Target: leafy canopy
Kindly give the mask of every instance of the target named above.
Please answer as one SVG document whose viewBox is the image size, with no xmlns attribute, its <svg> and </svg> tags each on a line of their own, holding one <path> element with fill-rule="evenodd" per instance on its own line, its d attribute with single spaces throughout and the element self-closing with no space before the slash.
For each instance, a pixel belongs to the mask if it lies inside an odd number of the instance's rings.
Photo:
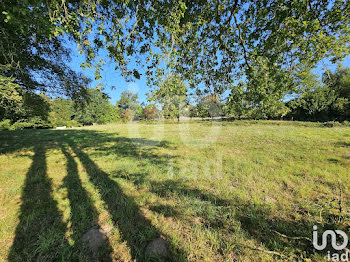
<svg viewBox="0 0 350 262">
<path fill-rule="evenodd" d="M 150 83 L 157 86 L 169 69 L 181 75 L 190 82 L 191 87 L 198 87 L 202 85 L 216 93 L 220 93 L 239 81 L 251 81 L 255 84 L 248 87 L 265 96 L 269 95 L 260 90 L 260 83 L 266 81 L 259 76 L 262 65 L 265 74 L 275 83 L 285 82 L 285 86 L 276 86 L 284 92 L 291 92 L 293 79 L 305 66 L 312 67 L 319 61 L 326 58 L 336 61 L 345 57 L 349 52 L 350 10 L 348 1 L 336 0 L 268 0 L 258 1 L 236 0 L 203 1 L 191 0 L 144 0 L 129 1 L 125 0 L 77 1 L 57 1 L 50 1 L 48 8 L 57 33 L 67 32 L 78 42 L 82 52 L 86 53 L 87 61 L 84 66 L 97 68 L 96 77 L 100 77 L 98 72 L 103 63 L 98 53 L 103 49 L 107 50 L 109 57 L 116 63 L 116 67 L 125 77 L 141 77 L 138 69 L 144 66 Z"/>
<path fill-rule="evenodd" d="M 0 74 L 2 79 L 6 79 L 7 84 L 0 80 L 0 88 L 1 88 L 11 82 L 17 91 L 20 89 L 30 92 L 39 91 L 43 93 L 49 92 L 56 95 L 65 95 L 77 99 L 84 97 L 89 80 L 82 75 L 75 72 L 66 65 L 70 58 L 69 51 L 64 45 L 64 38 L 55 33 L 59 28 L 53 22 L 51 14 L 51 9 L 47 2 L 39 1 L 21 1 L 3 0 L 0 4 Z"/>
</svg>

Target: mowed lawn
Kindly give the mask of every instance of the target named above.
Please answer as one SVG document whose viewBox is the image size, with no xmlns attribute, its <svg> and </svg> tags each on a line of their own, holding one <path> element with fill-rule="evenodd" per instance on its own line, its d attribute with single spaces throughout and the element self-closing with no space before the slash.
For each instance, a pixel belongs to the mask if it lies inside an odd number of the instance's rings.
<svg viewBox="0 0 350 262">
<path fill-rule="evenodd" d="M 327 252 L 315 252 L 311 242 L 313 225 L 317 225 L 320 233 L 326 229 L 341 229 L 349 234 L 350 222 L 350 128 L 344 127 L 325 128 L 317 124 L 268 121 L 203 122 L 143 123 L 117 124 L 60 130 L 31 130 L 0 132 L 0 261 L 145 261 L 145 248 L 151 240 L 160 237 L 166 240 L 172 261 L 280 261 L 310 259 L 315 262 L 323 260 Z M 95 253 L 83 244 L 83 234 L 93 227 L 108 228 L 106 244 Z"/>
</svg>

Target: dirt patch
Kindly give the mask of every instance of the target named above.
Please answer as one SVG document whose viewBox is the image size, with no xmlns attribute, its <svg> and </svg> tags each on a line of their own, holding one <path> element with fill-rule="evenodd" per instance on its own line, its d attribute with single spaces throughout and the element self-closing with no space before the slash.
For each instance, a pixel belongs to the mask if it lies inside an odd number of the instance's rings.
<svg viewBox="0 0 350 262">
<path fill-rule="evenodd" d="M 82 237 L 82 240 L 85 246 L 94 254 L 98 251 L 100 247 L 102 247 L 107 239 L 108 234 L 112 231 L 113 227 L 109 225 L 100 226 L 96 225 L 98 226 L 94 226 L 87 231 Z"/>
<path fill-rule="evenodd" d="M 161 258 L 165 258 L 169 256 L 169 252 L 167 247 L 167 243 L 164 239 L 160 238 L 155 238 L 157 239 L 152 240 L 147 246 L 145 250 L 145 256 L 148 258 L 156 257 Z"/>
</svg>

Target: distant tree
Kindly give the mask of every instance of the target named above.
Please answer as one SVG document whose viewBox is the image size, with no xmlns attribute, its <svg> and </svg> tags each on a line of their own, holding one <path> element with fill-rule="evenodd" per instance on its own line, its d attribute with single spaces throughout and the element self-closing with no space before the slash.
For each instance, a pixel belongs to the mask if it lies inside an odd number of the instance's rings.
<svg viewBox="0 0 350 262">
<path fill-rule="evenodd" d="M 138 94 L 135 94 L 128 90 L 126 90 L 122 92 L 121 97 L 119 101 L 119 107 L 123 109 L 123 110 L 127 109 L 131 109 L 135 111 L 139 108 Z"/>
<path fill-rule="evenodd" d="M 134 112 L 134 116 L 138 118 L 141 117 L 142 113 L 142 108 L 139 103 L 138 98 L 138 94 L 134 94 L 134 93 L 128 90 L 126 90 L 122 92 L 121 97 L 119 101 L 119 106 L 121 109 L 121 114 L 123 114 L 126 109 L 129 109 L 133 111 Z"/>
<path fill-rule="evenodd" d="M 316 78 L 318 77 L 310 72 L 304 74 L 301 81 L 298 97 L 287 103 L 291 111 L 288 115 L 290 117 L 297 120 L 303 120 L 322 121 L 335 120 L 342 121 L 350 118 L 350 68 L 344 68 L 338 66 L 337 71 L 333 73 L 328 71 L 323 76 L 323 83 Z"/>
<path fill-rule="evenodd" d="M 350 99 L 350 67 L 344 67 L 340 64 L 339 64 L 336 71 L 333 73 L 329 72 L 329 71 L 325 72 L 323 76 L 323 80 L 324 84 L 328 86 L 328 87 L 336 92 L 338 97 L 340 97 Z"/>
<path fill-rule="evenodd" d="M 149 100 L 158 102 L 162 107 L 162 113 L 164 117 L 168 119 L 172 119 L 177 118 L 179 122 L 181 111 L 185 108 L 188 103 L 187 94 L 187 88 L 185 84 L 182 80 L 180 76 L 172 74 L 164 79 L 151 93 L 149 96 Z"/>
<path fill-rule="evenodd" d="M 122 116 L 124 122 L 126 122 L 133 121 L 135 117 L 135 113 L 132 109 L 128 108 L 124 110 Z"/>
<path fill-rule="evenodd" d="M 193 105 L 189 105 L 188 108 L 189 113 L 189 117 L 192 117 L 190 118 L 198 116 L 196 109 L 197 108 Z"/>
<path fill-rule="evenodd" d="M 196 117 L 197 115 L 196 107 L 193 105 L 187 105 L 182 111 L 182 115 L 186 117 Z"/>
<path fill-rule="evenodd" d="M 114 107 L 110 101 L 109 100 L 99 105 L 101 106 L 97 107 L 97 119 L 96 123 L 99 124 L 104 124 L 113 122 L 115 118 L 114 117 L 115 108 Z"/>
<path fill-rule="evenodd" d="M 111 102 L 109 101 L 109 97 L 104 93 L 97 89 L 89 88 L 88 91 L 89 99 L 84 106 L 79 107 L 78 106 L 76 110 L 77 114 L 76 118 L 80 123 L 87 124 L 91 124 L 95 123 L 102 124 L 108 123 L 114 121 L 115 117 L 115 109 Z"/>
<path fill-rule="evenodd" d="M 75 116 L 75 114 L 72 100 L 63 98 L 57 98 L 52 100 L 50 104 L 51 104 L 50 120 L 53 124 L 55 126 L 60 126 L 67 125 L 67 122 L 71 121 Z"/>
<path fill-rule="evenodd" d="M 148 104 L 150 105 L 146 105 L 143 111 L 143 114 L 146 120 L 153 120 L 159 117 L 159 112 L 158 108 L 154 105 L 152 104 Z"/>
<path fill-rule="evenodd" d="M 37 94 L 29 92 L 25 92 L 23 98 L 23 113 L 22 118 L 24 119 L 28 119 L 34 117 L 38 117 L 43 120 L 46 121 L 48 120 L 50 109 L 51 111 L 50 100 L 48 97 L 43 94 Z"/>
<path fill-rule="evenodd" d="M 222 112 L 222 108 L 223 104 L 220 101 L 220 100 L 219 96 L 215 94 L 211 94 L 200 98 L 200 99 L 196 107 L 198 116 L 203 117 L 214 117 L 221 116 L 223 111 Z"/>
<path fill-rule="evenodd" d="M 331 107 L 331 112 L 332 118 L 339 120 L 350 120 L 350 67 L 342 67 L 340 63 L 335 73 L 326 72 L 323 77 L 324 82 L 329 88 L 335 92 L 336 98 Z"/>
</svg>

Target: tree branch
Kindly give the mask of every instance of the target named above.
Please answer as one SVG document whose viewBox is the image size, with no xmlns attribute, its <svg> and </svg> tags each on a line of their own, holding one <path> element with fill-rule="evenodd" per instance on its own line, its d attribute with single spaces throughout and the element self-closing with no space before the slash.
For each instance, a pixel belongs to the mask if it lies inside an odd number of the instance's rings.
<svg viewBox="0 0 350 262">
<path fill-rule="evenodd" d="M 241 32 L 241 30 L 237 21 L 236 16 L 237 15 L 233 14 L 234 21 L 239 33 L 240 44 L 243 50 L 243 54 L 245 61 L 245 63 L 249 69 L 251 68 L 248 62 L 248 58 L 247 53 L 248 53 L 245 47 L 243 38 Z"/>
</svg>

